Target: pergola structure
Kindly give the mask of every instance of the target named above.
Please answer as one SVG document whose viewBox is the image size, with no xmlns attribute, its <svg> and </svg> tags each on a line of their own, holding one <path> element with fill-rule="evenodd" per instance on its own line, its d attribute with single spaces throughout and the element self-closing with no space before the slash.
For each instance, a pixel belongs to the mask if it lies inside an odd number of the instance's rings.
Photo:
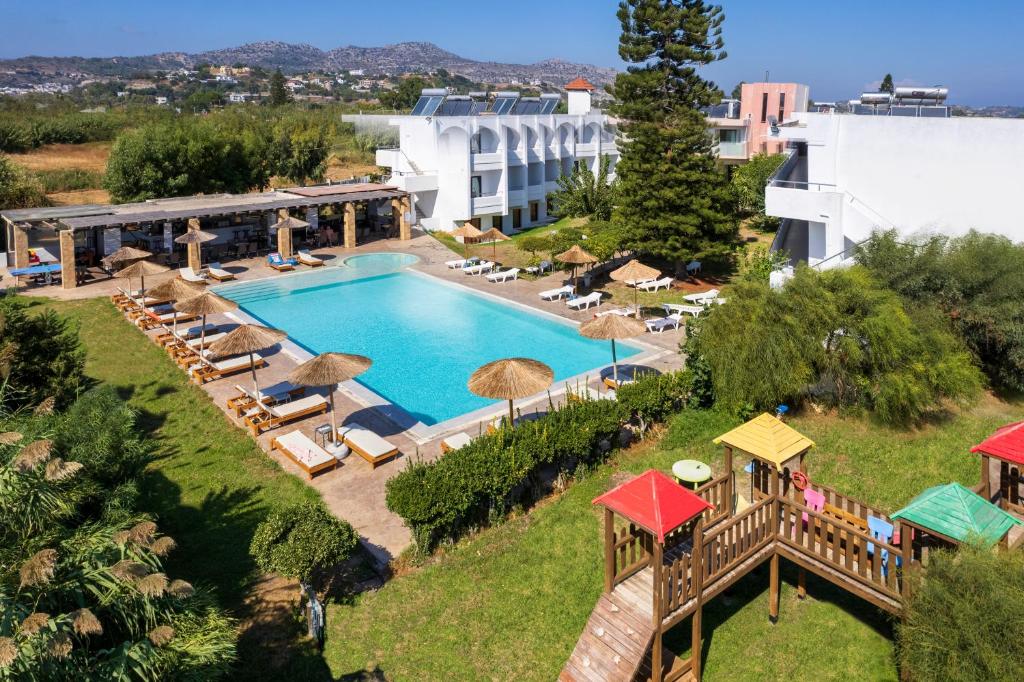
<svg viewBox="0 0 1024 682">
<path fill-rule="evenodd" d="M 1002 426 L 988 438 L 972 448 L 970 452 L 981 454 L 982 462 L 980 492 L 989 501 L 997 499 L 999 506 L 1003 509 L 1024 517 L 1024 503 L 1021 492 L 1022 484 L 1021 469 L 1024 468 L 1024 420 Z M 996 492 L 992 491 L 991 459 L 999 460 L 999 474 Z"/>
<path fill-rule="evenodd" d="M 9 262 L 15 269 L 30 266 L 30 234 L 53 246 L 61 267 L 63 288 L 75 288 L 78 284 L 76 265 L 85 251 L 91 253 L 95 262 L 120 247 L 125 232 L 135 233 L 137 239 L 144 239 L 149 252 L 170 251 L 174 237 L 202 228 L 209 231 L 250 231 L 269 242 L 270 227 L 296 214 L 315 229 L 322 218 L 320 210 L 330 207 L 342 216 L 342 242 L 346 249 L 357 246 L 357 207 L 363 206 L 381 216 L 380 207 L 389 202 L 392 228 L 400 239 L 410 239 L 413 216 L 410 194 L 393 186 L 369 183 L 300 187 L 249 194 L 223 194 L 150 200 L 136 203 L 11 210 L 0 212 Z M 277 230 L 277 249 L 291 253 L 291 230 Z M 199 248 L 190 246 L 190 261 L 194 264 Z"/>
</svg>

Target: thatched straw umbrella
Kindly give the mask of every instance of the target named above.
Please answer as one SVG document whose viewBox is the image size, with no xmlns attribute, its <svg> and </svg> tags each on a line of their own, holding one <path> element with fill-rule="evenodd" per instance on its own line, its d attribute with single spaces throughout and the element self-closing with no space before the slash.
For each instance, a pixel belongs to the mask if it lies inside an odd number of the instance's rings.
<svg viewBox="0 0 1024 682">
<path fill-rule="evenodd" d="M 168 267 L 159 264 L 144 260 L 138 260 L 133 263 L 123 268 L 115 273 L 116 276 L 129 279 L 129 290 L 131 289 L 130 280 L 135 277 L 140 278 L 140 294 L 142 301 L 142 308 L 144 313 L 146 296 L 145 287 L 145 275 L 151 276 L 169 271 Z"/>
<path fill-rule="evenodd" d="M 488 363 L 479 368 L 473 373 L 468 382 L 469 390 L 479 396 L 496 399 L 507 399 L 509 403 L 509 425 L 514 424 L 513 400 L 530 396 L 548 388 L 553 381 L 554 375 L 552 369 L 544 363 L 529 358 L 507 358 Z"/>
<path fill-rule="evenodd" d="M 496 261 L 496 245 L 498 241 L 506 241 L 510 240 L 510 237 L 506 236 L 502 231 L 495 227 L 493 227 L 486 232 L 482 234 L 481 239 L 483 241 L 491 241 L 492 245 L 492 261 Z"/>
<path fill-rule="evenodd" d="M 178 277 L 175 277 L 155 286 L 149 291 L 150 295 L 156 298 L 165 298 L 169 300 L 177 302 L 192 298 L 204 292 L 206 288 L 202 285 L 189 282 Z M 173 329 L 176 334 L 177 318 L 176 316 L 173 322 Z"/>
<path fill-rule="evenodd" d="M 365 356 L 332 352 L 319 355 L 307 361 L 298 367 L 287 377 L 291 384 L 314 387 L 328 386 L 331 411 L 332 441 L 336 441 L 338 433 L 334 397 L 335 389 L 338 383 L 350 380 L 366 371 L 372 365 L 372 361 Z"/>
<path fill-rule="evenodd" d="M 150 257 L 154 254 L 147 251 L 130 246 L 124 246 L 105 256 L 101 261 L 103 265 L 109 268 L 122 263 L 128 263 Z"/>
<path fill-rule="evenodd" d="M 639 336 L 645 333 L 647 326 L 638 319 L 612 314 L 607 314 L 587 321 L 580 325 L 578 330 L 579 334 L 588 338 L 611 341 L 613 372 L 613 380 L 618 386 L 617 363 L 615 340 Z"/>
<path fill-rule="evenodd" d="M 483 236 L 483 233 L 470 222 L 467 221 L 460 227 L 450 233 L 455 238 L 462 237 L 465 248 L 465 256 L 468 260 L 469 254 L 469 239 L 478 239 Z"/>
<path fill-rule="evenodd" d="M 200 347 L 200 354 L 205 347 L 206 319 L 208 314 L 221 314 L 237 309 L 236 303 L 207 290 L 202 290 L 199 294 L 175 302 L 174 307 L 178 312 L 201 316 Z"/>
<path fill-rule="evenodd" d="M 291 216 L 287 216 L 270 227 L 272 231 L 278 232 L 278 249 L 281 253 L 281 257 L 286 259 L 291 257 L 292 238 L 290 234 L 286 243 L 288 247 L 286 250 L 281 247 L 280 230 L 296 231 L 301 229 L 304 230 L 309 227 L 309 223 Z"/>
<path fill-rule="evenodd" d="M 217 235 L 212 233 L 203 231 L 197 227 L 190 227 L 184 234 L 179 236 L 174 239 L 175 243 L 187 245 L 188 253 L 188 264 L 191 269 L 198 271 L 201 267 L 201 253 L 200 244 L 217 239 Z"/>
<path fill-rule="evenodd" d="M 253 358 L 253 354 L 271 347 L 279 343 L 286 338 L 287 334 L 283 331 L 257 325 L 242 324 L 212 344 L 210 348 L 210 355 L 212 359 L 216 359 L 243 354 L 249 355 L 254 391 L 254 396 L 259 396 L 259 390 Z"/>
<path fill-rule="evenodd" d="M 572 265 L 572 279 L 574 290 L 575 290 L 576 269 L 578 265 L 592 263 L 596 263 L 598 259 L 584 250 L 578 245 L 573 245 L 571 248 L 564 252 L 555 256 L 558 261 Z"/>
<path fill-rule="evenodd" d="M 640 281 L 655 279 L 661 275 L 660 271 L 645 265 L 634 259 L 629 261 L 626 265 L 609 273 L 610 278 L 616 281 L 621 281 L 626 282 L 630 281 L 634 282 L 634 306 L 636 309 L 636 315 L 639 320 L 638 291 L 636 284 Z"/>
</svg>

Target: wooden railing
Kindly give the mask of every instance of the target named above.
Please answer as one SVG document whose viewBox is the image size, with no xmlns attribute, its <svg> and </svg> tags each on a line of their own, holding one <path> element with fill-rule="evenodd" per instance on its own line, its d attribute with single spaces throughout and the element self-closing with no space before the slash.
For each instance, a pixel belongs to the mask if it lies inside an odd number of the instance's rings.
<svg viewBox="0 0 1024 682">
<path fill-rule="evenodd" d="M 696 577 L 691 570 L 694 559 L 690 554 L 682 554 L 664 569 L 663 574 L 661 603 L 663 607 L 662 612 L 663 617 L 671 613 L 690 600 L 697 596 L 698 585 L 696 581 Z"/>
<path fill-rule="evenodd" d="M 774 539 L 772 508 L 773 498 L 768 498 L 750 507 L 740 514 L 703 535 L 703 578 L 702 583 L 706 587 L 728 572 L 735 566 L 748 558 Z"/>
<path fill-rule="evenodd" d="M 815 511 L 790 499 L 780 498 L 779 503 L 779 522 L 777 540 L 842 574 L 887 595 L 898 599 L 901 595 L 901 580 L 898 563 L 902 549 L 892 544 L 875 540 L 870 534 L 830 516 Z"/>
<path fill-rule="evenodd" d="M 729 472 L 720 478 L 713 479 L 696 489 L 695 493 L 715 507 L 705 511 L 703 517 L 705 528 L 728 515 L 731 510 L 731 500 L 729 500 Z"/>
<path fill-rule="evenodd" d="M 612 587 L 649 565 L 654 548 L 650 544 L 653 539 L 651 535 L 631 524 L 618 528 L 614 533 L 613 552 L 614 564 Z"/>
<path fill-rule="evenodd" d="M 852 497 L 847 496 L 832 488 L 812 482 L 808 487 L 822 494 L 825 498 L 825 504 L 831 507 L 863 520 L 866 527 L 866 520 L 869 515 L 888 521 L 888 515 L 884 512 Z M 802 491 L 797 490 L 794 486 L 790 486 L 785 498 L 802 505 L 804 500 Z"/>
</svg>

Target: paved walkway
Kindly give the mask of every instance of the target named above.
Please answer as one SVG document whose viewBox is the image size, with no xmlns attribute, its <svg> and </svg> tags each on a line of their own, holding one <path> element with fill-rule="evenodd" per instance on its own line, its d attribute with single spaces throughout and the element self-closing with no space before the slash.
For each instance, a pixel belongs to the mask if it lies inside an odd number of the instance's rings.
<svg viewBox="0 0 1024 682">
<path fill-rule="evenodd" d="M 393 443 L 402 452 L 401 456 L 374 469 L 358 455 L 349 455 L 337 469 L 316 476 L 309 484 L 318 490 L 332 512 L 351 523 L 361 535 L 365 544 L 381 562 L 387 562 L 411 544 L 411 535 L 401 518 L 387 510 L 385 503 L 385 482 L 404 468 L 411 456 L 430 461 L 440 456 L 440 440 L 449 433 L 462 430 L 475 434 L 483 428 L 481 423 L 463 424 L 425 439 L 398 427 L 381 409 L 369 406 L 354 395 L 340 389 L 335 394 L 339 425 L 354 416 L 360 423 Z M 562 302 L 542 302 L 537 292 L 561 286 L 566 275 L 559 272 L 533 280 L 522 279 L 499 284 L 448 269 L 443 262 L 459 257 L 431 236 L 416 233 L 414 239 L 404 242 L 396 240 L 376 241 L 353 249 L 329 248 L 314 251 L 330 266 L 353 254 L 384 251 L 412 253 L 420 259 L 413 267 L 425 273 L 521 304 L 579 322 L 591 318 L 597 310 L 608 308 L 607 304 L 587 311 L 573 311 Z M 653 347 L 654 359 L 642 364 L 660 371 L 676 369 L 682 366 L 682 357 L 677 353 L 683 330 L 646 335 L 640 340 Z M 318 415 L 260 435 L 257 440 L 263 450 L 286 470 L 306 480 L 305 473 L 280 453 L 268 451 L 273 435 L 297 429 L 312 438 L 315 427 L 329 422 L 329 415 Z M 300 363 L 300 358 L 286 344 L 264 355 L 268 365 L 257 373 L 262 387 L 284 379 Z M 63 299 L 74 299 L 109 296 L 125 283 L 120 280 L 106 280 L 67 291 L 54 286 L 28 289 L 25 293 Z M 250 380 L 246 373 L 204 384 L 204 389 L 232 422 L 245 429 L 244 423 L 226 409 L 226 400 L 236 394 L 235 384 L 247 384 Z M 225 264 L 240 282 L 282 275 L 264 265 L 262 259 L 250 259 Z M 547 395 L 531 401 L 518 401 L 517 406 L 528 412 L 531 406 L 543 408 L 547 401 Z M 211 316 L 207 322 L 232 324 L 240 319 L 232 314 L 227 316 Z M 503 412 L 502 405 L 496 405 L 492 416 Z M 163 274 L 150 280 L 156 283 L 167 277 Z M 0 285 L 14 285 L 7 277 Z M 556 402 L 561 398 L 558 392 L 552 392 Z M 597 386 L 596 375 L 591 384 Z"/>
</svg>

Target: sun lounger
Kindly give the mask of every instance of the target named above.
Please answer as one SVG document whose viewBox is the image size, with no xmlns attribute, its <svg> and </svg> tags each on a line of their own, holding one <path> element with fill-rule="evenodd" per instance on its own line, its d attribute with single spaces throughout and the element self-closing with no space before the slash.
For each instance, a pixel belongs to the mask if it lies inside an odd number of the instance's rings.
<svg viewBox="0 0 1024 682">
<path fill-rule="evenodd" d="M 588 400 L 592 401 L 601 400 L 617 400 L 615 390 L 610 388 L 602 393 L 598 390 L 589 386 L 583 385 L 584 386 L 570 387 L 567 391 L 567 398 L 571 401 L 581 401 Z"/>
<path fill-rule="evenodd" d="M 193 283 L 198 283 L 205 284 L 207 281 L 206 275 L 201 272 L 196 272 L 190 267 L 179 268 L 179 276 L 186 281 Z"/>
<path fill-rule="evenodd" d="M 281 256 L 279 252 L 273 252 L 267 255 L 267 265 L 272 268 L 278 271 L 288 271 L 293 270 L 297 262 L 295 259 L 284 260 Z"/>
<path fill-rule="evenodd" d="M 665 277 L 660 279 L 648 281 L 637 285 L 638 289 L 649 292 L 658 291 L 661 287 L 667 290 L 671 288 L 671 285 L 674 280 L 670 277 Z"/>
<path fill-rule="evenodd" d="M 636 307 L 630 306 L 619 308 L 600 312 L 595 314 L 595 317 L 602 317 L 608 315 L 617 315 L 625 317 L 629 317 L 635 315 L 637 311 Z"/>
<path fill-rule="evenodd" d="M 682 318 L 682 313 L 674 313 L 664 317 L 646 321 L 646 325 L 649 332 L 654 333 L 662 333 L 668 328 L 678 329 Z"/>
<path fill-rule="evenodd" d="M 450 269 L 463 269 L 479 261 L 479 258 L 473 257 L 466 259 L 459 259 L 447 261 L 444 264 Z"/>
<path fill-rule="evenodd" d="M 647 279 L 625 280 L 624 284 L 631 287 L 638 287 L 643 284 L 654 281 L 654 280 L 649 278 Z"/>
<path fill-rule="evenodd" d="M 584 296 L 577 297 L 567 301 L 567 305 L 575 310 L 587 310 L 592 305 L 600 305 L 602 293 L 594 291 Z"/>
<path fill-rule="evenodd" d="M 699 305 L 691 305 L 679 304 L 665 303 L 661 306 L 666 312 L 666 314 L 689 314 L 697 318 L 702 312 L 705 312 L 706 308 Z"/>
<path fill-rule="evenodd" d="M 270 444 L 271 451 L 278 450 L 286 456 L 307 473 L 309 479 L 312 479 L 315 474 L 336 468 L 338 463 L 336 458 L 299 431 L 293 431 L 289 433 L 274 437 Z"/>
<path fill-rule="evenodd" d="M 257 405 L 255 413 L 246 417 L 245 421 L 255 436 L 263 431 L 275 428 L 286 423 L 312 415 L 326 412 L 329 405 L 327 399 L 320 395 L 311 395 L 300 399 L 278 404 L 266 405 Z"/>
<path fill-rule="evenodd" d="M 518 278 L 520 270 L 519 268 L 511 268 L 511 269 L 499 272 L 495 272 L 487 275 L 486 279 L 491 282 L 505 282 L 510 279 L 514 280 Z"/>
<path fill-rule="evenodd" d="M 477 276 L 483 274 L 483 273 L 492 271 L 496 264 L 490 261 L 484 261 L 480 263 L 463 268 L 465 274 Z"/>
<path fill-rule="evenodd" d="M 198 315 L 171 310 L 170 312 L 159 314 L 147 309 L 146 314 L 137 320 L 137 324 L 144 330 L 149 330 L 163 325 L 191 321 L 197 319 Z"/>
<path fill-rule="evenodd" d="M 382 463 L 399 456 L 399 449 L 380 436 L 357 423 L 350 423 L 339 428 L 339 435 L 343 442 L 353 451 L 361 456 L 375 468 Z"/>
<path fill-rule="evenodd" d="M 221 263 L 217 262 L 213 262 L 208 265 L 207 274 L 213 279 L 219 281 L 226 281 L 235 279 L 234 274 L 222 268 Z"/>
<path fill-rule="evenodd" d="M 564 297 L 569 296 L 574 292 L 574 287 L 567 285 L 559 288 L 540 292 L 539 295 L 542 299 L 550 301 L 553 300 L 558 300 Z"/>
<path fill-rule="evenodd" d="M 214 380 L 250 369 L 250 359 L 248 354 L 215 361 L 199 358 L 197 362 L 189 367 L 190 375 L 199 383 Z M 256 368 L 263 367 L 267 362 L 258 354 L 252 354 L 252 360 Z"/>
<path fill-rule="evenodd" d="M 311 267 L 319 267 L 324 265 L 324 261 L 318 257 L 314 256 L 307 250 L 297 250 L 297 259 L 298 263 Z"/>
<path fill-rule="evenodd" d="M 713 300 L 718 297 L 719 291 L 718 289 L 712 289 L 707 291 L 686 295 L 683 297 L 686 301 L 697 304 L 708 304 Z"/>
<path fill-rule="evenodd" d="M 301 386 L 296 386 L 287 381 L 283 381 L 261 389 L 259 393 L 260 401 L 265 405 L 273 404 L 290 400 L 301 397 L 305 392 L 305 388 Z M 228 409 L 233 410 L 238 418 L 246 412 L 254 408 L 257 402 L 256 396 L 252 390 L 236 384 L 237 395 L 228 399 L 227 404 Z"/>
<path fill-rule="evenodd" d="M 459 432 L 459 433 L 448 436 L 443 439 L 440 444 L 440 448 L 443 455 L 459 449 L 469 444 L 473 440 L 470 436 L 464 432 Z"/>
<path fill-rule="evenodd" d="M 176 335 L 169 326 L 167 332 L 159 334 L 155 339 L 159 345 L 165 346 L 174 342 L 191 340 L 200 337 L 205 329 L 206 336 L 219 332 L 219 326 L 215 324 L 209 323 L 204 326 L 200 325 L 190 327 L 186 329 L 179 330 Z"/>
<path fill-rule="evenodd" d="M 489 434 L 495 433 L 502 424 L 507 422 L 507 413 L 495 416 L 487 425 L 486 429 Z M 523 422 L 535 420 L 540 418 L 541 414 L 534 412 L 530 412 L 521 414 L 514 419 L 513 426 L 517 426 Z"/>
</svg>

